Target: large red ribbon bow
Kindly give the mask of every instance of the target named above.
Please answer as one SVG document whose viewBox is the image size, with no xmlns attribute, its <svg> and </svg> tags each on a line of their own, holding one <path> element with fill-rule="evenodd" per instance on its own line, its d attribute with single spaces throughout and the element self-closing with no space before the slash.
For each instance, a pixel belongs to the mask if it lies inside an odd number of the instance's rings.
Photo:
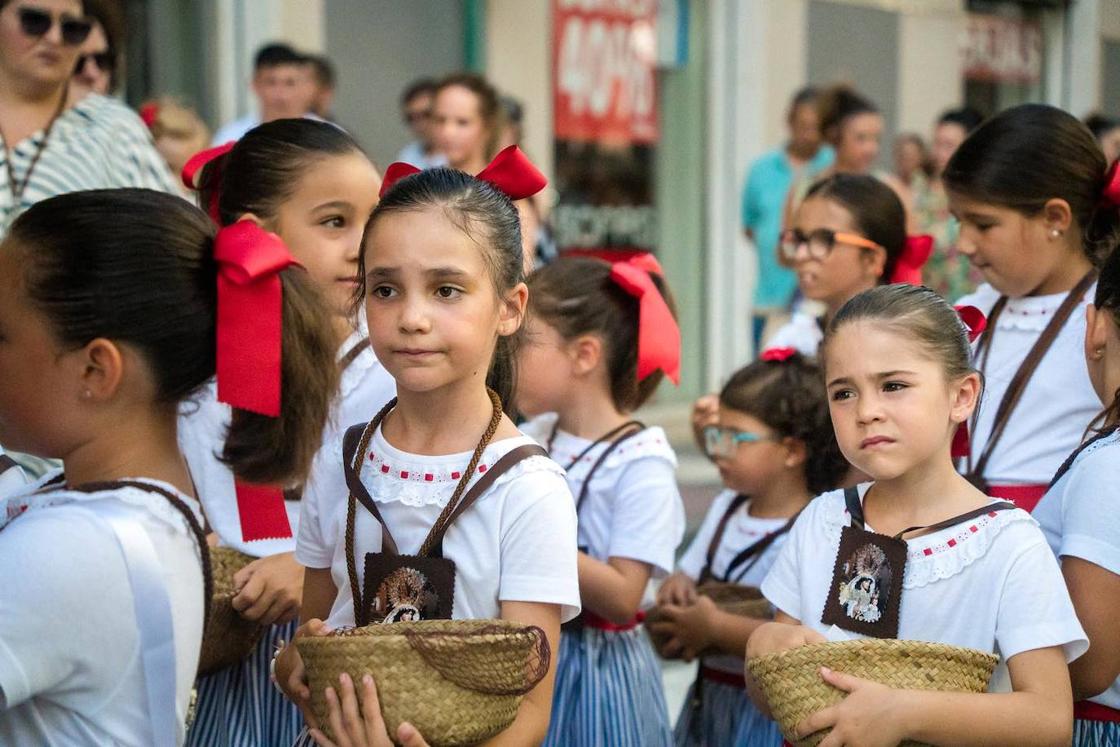
<svg viewBox="0 0 1120 747">
<path fill-rule="evenodd" d="M 967 331 L 969 342 L 975 342 L 987 327 L 987 319 L 983 312 L 975 306 L 967 305 L 963 305 L 954 307 Z M 971 453 L 970 435 L 967 421 L 960 423 L 955 433 L 951 447 L 951 457 L 956 458 L 968 457 Z"/>
<path fill-rule="evenodd" d="M 764 350 L 760 356 L 760 360 L 766 362 L 786 362 L 798 352 L 796 348 L 792 347 L 775 347 Z"/>
<path fill-rule="evenodd" d="M 638 379 L 642 380 L 658 370 L 663 371 L 673 383 L 679 385 L 681 344 L 679 327 L 666 302 L 650 276 L 649 261 L 636 257 L 628 261 L 612 263 L 610 279 L 628 294 L 639 300 L 638 370 Z"/>
<path fill-rule="evenodd" d="M 1106 175 L 1106 183 L 1102 193 L 1102 202 L 1116 207 L 1120 207 L 1120 158 L 1112 163 Z"/>
<path fill-rule="evenodd" d="M 903 251 L 898 259 L 890 280 L 891 283 L 904 283 L 914 285 L 922 285 L 922 269 L 932 254 L 934 243 L 933 237 L 928 235 L 907 236 Z"/>
<path fill-rule="evenodd" d="M 222 145 L 203 150 L 195 154 L 187 161 L 182 170 L 181 177 L 183 184 L 189 189 L 197 191 L 202 187 L 197 180 L 198 175 L 205 166 L 215 159 L 229 152 L 235 145 L 237 141 L 231 141 Z M 213 189 L 211 196 L 210 203 L 207 207 L 207 211 L 214 223 L 220 225 L 219 199 L 220 193 L 218 189 Z M 220 172 L 212 178 L 221 179 Z"/>
<path fill-rule="evenodd" d="M 219 266 L 217 293 L 217 339 L 216 362 L 218 400 L 237 408 L 272 417 L 279 417 L 281 402 L 282 285 L 278 272 L 298 264 L 280 238 L 247 219 L 219 230 L 215 242 L 214 256 Z M 236 496 L 244 541 L 292 536 L 282 492 L 275 487 L 246 484 L 236 481 Z"/>
<path fill-rule="evenodd" d="M 532 163 L 516 145 L 511 145 L 499 152 L 485 169 L 477 174 L 476 178 L 489 183 L 512 200 L 519 200 L 535 195 L 547 186 L 547 179 Z M 393 185 L 401 179 L 421 171 L 415 166 L 402 162 L 395 162 L 389 166 L 385 173 L 379 196 L 384 197 Z"/>
</svg>

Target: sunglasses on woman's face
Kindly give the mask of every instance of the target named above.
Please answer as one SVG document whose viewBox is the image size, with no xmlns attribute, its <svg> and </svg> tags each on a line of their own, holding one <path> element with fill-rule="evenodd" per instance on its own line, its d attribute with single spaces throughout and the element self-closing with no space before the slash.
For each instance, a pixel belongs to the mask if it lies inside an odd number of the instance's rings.
<svg viewBox="0 0 1120 747">
<path fill-rule="evenodd" d="M 51 29 L 55 22 L 55 17 L 47 11 L 41 9 L 28 7 L 22 7 L 17 10 L 22 32 L 27 36 L 36 38 L 45 36 Z M 63 43 L 69 46 L 76 46 L 84 42 L 91 32 L 93 21 L 62 14 L 57 19 L 61 29 L 61 35 Z"/>
<path fill-rule="evenodd" d="M 75 69 L 76 73 L 80 73 L 88 62 L 92 61 L 97 68 L 102 72 L 112 72 L 115 65 L 115 60 L 112 52 L 107 52 L 92 53 L 79 56 L 77 62 Z"/>
<path fill-rule="evenodd" d="M 865 249 L 884 249 L 877 243 L 853 233 L 837 232 L 830 229 L 820 228 L 807 234 L 798 229 L 790 229 L 784 232 L 781 237 L 780 250 L 785 259 L 792 262 L 801 246 L 807 246 L 809 257 L 816 260 L 823 260 L 829 255 L 837 244 L 845 244 Z"/>
</svg>

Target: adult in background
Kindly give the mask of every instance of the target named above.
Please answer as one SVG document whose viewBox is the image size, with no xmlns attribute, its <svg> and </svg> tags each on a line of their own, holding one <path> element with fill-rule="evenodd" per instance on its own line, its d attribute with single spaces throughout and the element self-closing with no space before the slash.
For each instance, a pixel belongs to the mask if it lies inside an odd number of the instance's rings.
<svg viewBox="0 0 1120 747">
<path fill-rule="evenodd" d="M 333 107 L 335 97 L 337 76 L 334 65 L 326 55 L 308 55 L 308 69 L 314 89 L 311 107 L 311 111 L 317 116 L 326 121 L 334 122 Z"/>
<path fill-rule="evenodd" d="M 983 117 L 977 110 L 968 107 L 945 111 L 938 120 L 934 130 L 930 160 L 931 173 L 927 187 L 924 191 L 914 193 L 913 208 L 916 224 L 916 233 L 934 236 L 935 250 L 923 270 L 923 282 L 947 299 L 955 300 L 974 291 L 981 280 L 979 273 L 971 266 L 967 259 L 959 254 L 956 247 L 959 229 L 949 210 L 948 201 L 941 177 L 950 159 L 971 131 L 982 123 Z"/>
<path fill-rule="evenodd" d="M 258 110 L 226 124 L 219 129 L 213 139 L 213 145 L 239 140 L 246 132 L 260 124 L 280 119 L 302 117 L 311 113 L 314 95 L 307 57 L 286 44 L 272 43 L 259 48 L 255 58 L 252 90 L 258 101 Z"/>
<path fill-rule="evenodd" d="M 803 174 L 811 178 L 830 166 L 834 156 L 832 148 L 823 144 L 817 104 L 817 89 L 808 87 L 796 92 L 788 111 L 789 140 L 781 146 L 762 155 L 750 165 L 742 198 L 742 225 L 747 238 L 755 244 L 758 261 L 758 282 L 754 297 L 754 315 L 753 334 L 756 347 L 768 321 L 789 309 L 797 284 L 795 272 L 779 264 L 777 249 L 782 227 L 784 203 L 793 184 Z"/>
<path fill-rule="evenodd" d="M 109 0 L 86 0 L 85 4 L 88 16 L 92 22 L 90 34 L 81 46 L 69 90 L 69 105 L 73 106 L 91 93 L 108 96 L 116 93 L 120 85 L 121 42 L 124 36 L 123 22 L 117 5 Z"/>
<path fill-rule="evenodd" d="M 3 142 L 3 166 L 0 170 L 0 239 L 16 216 L 37 202 L 62 193 L 97 188 L 140 187 L 175 193 L 175 182 L 139 117 L 116 99 L 91 93 L 72 108 L 66 108 L 69 84 L 82 46 L 93 29 L 82 0 L 0 0 L 0 138 Z"/>
<path fill-rule="evenodd" d="M 422 169 L 446 165 L 446 159 L 436 148 L 434 141 L 433 108 L 437 84 L 433 79 L 423 78 L 415 81 L 406 88 L 401 97 L 400 102 L 402 118 L 412 134 L 414 139 L 402 149 L 395 160 L 405 162 Z"/>
</svg>

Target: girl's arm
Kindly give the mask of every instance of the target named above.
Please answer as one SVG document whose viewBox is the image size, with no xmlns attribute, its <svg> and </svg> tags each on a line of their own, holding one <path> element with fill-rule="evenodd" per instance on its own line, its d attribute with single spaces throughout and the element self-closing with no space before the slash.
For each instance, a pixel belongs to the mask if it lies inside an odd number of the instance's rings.
<svg viewBox="0 0 1120 747">
<path fill-rule="evenodd" d="M 1120 576 L 1082 558 L 1067 556 L 1062 558 L 1062 571 L 1078 617 L 1091 643 L 1090 650 L 1069 665 L 1074 700 L 1090 698 L 1108 689 L 1120 674 L 1120 627 L 1115 623 L 1120 617 Z"/>
<path fill-rule="evenodd" d="M 579 587 L 583 608 L 617 625 L 623 625 L 632 621 L 638 611 L 652 571 L 651 566 L 643 562 L 626 558 L 612 557 L 605 563 L 580 552 L 578 556 Z"/>
<path fill-rule="evenodd" d="M 323 621 L 329 616 L 337 591 L 329 568 L 321 569 L 306 568 L 305 572 L 303 593 L 300 617 L 300 626 L 296 633 L 296 638 L 306 635 L 322 635 L 328 631 Z M 274 676 L 277 684 L 287 697 L 301 709 L 309 723 L 315 725 L 309 706 L 311 694 L 303 664 L 297 648 L 291 641 L 275 660 Z"/>
<path fill-rule="evenodd" d="M 549 669 L 546 675 L 522 701 L 515 720 L 506 730 L 484 743 L 487 747 L 522 747 L 526 745 L 537 745 L 544 741 L 549 727 L 556 667 L 559 656 L 560 626 L 560 606 L 551 604 L 506 601 L 501 603 L 501 618 L 539 627 L 544 630 L 551 652 Z"/>
<path fill-rule="evenodd" d="M 822 668 L 821 675 L 826 682 L 848 693 L 842 702 L 810 716 L 795 729 L 799 739 L 831 726 L 833 731 L 820 743 L 820 747 L 836 747 L 846 744 L 858 744 L 873 747 L 893 745 L 908 739 L 932 744 L 973 745 L 1011 744 L 1018 745 L 1068 745 L 1072 737 L 1073 711 L 1068 671 L 1063 648 L 1055 646 L 1021 653 L 1007 660 L 1014 692 L 971 694 L 900 690 Z"/>
<path fill-rule="evenodd" d="M 712 646 L 735 656 L 743 656 L 750 636 L 759 627 L 770 621 L 727 612 L 718 607 L 709 597 L 699 596 L 695 603 L 688 606 L 662 605 L 661 610 L 667 620 L 648 624 L 653 631 L 671 636 L 662 655 L 670 657 L 680 656 L 686 661 L 693 659 L 702 651 Z"/>
</svg>

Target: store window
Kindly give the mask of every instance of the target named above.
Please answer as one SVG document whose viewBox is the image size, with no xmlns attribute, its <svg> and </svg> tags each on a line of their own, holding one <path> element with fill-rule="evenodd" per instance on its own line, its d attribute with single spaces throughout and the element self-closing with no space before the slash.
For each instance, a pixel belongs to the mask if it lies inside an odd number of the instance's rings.
<svg viewBox="0 0 1120 747">
<path fill-rule="evenodd" d="M 969 0 L 967 24 L 961 44 L 964 61 L 965 99 L 967 104 L 988 115 L 1018 104 L 1045 99 L 1045 27 L 1049 9 L 1062 7 L 1065 3 L 1061 0 Z"/>
</svg>

